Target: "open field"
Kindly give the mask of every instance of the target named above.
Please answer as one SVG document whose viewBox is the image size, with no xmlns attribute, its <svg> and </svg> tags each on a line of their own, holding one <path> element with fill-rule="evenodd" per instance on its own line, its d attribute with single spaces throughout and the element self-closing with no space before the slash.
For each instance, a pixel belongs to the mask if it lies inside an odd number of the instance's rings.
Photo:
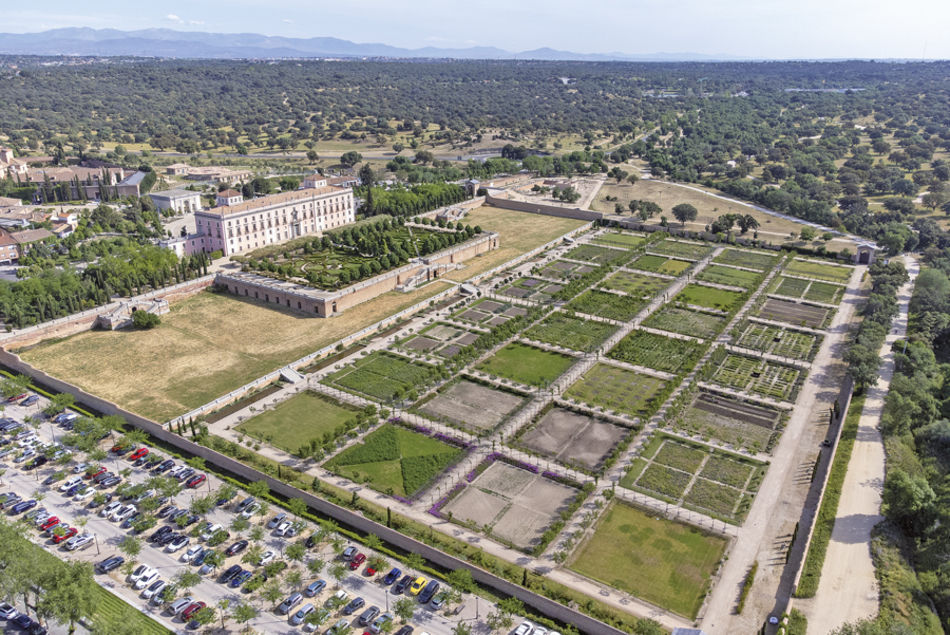
<svg viewBox="0 0 950 635">
<path fill-rule="evenodd" d="M 697 280 L 718 284 L 741 287 L 750 290 L 758 286 L 764 275 L 749 271 L 715 264 L 706 267 L 696 276 Z"/>
<path fill-rule="evenodd" d="M 782 276 L 777 276 L 775 282 L 771 285 L 770 292 L 779 295 L 799 299 L 830 304 L 838 304 L 843 296 L 846 287 L 832 283 Z"/>
<path fill-rule="evenodd" d="M 650 245 L 648 249 L 651 253 L 661 254 L 673 257 L 696 261 L 701 259 L 713 250 L 714 246 L 703 243 L 695 243 L 669 239 L 665 239 Z"/>
<path fill-rule="evenodd" d="M 746 294 L 728 290 L 696 284 L 687 284 L 682 291 L 671 300 L 672 304 L 679 303 L 719 310 L 728 313 L 739 307 L 746 298 Z"/>
<path fill-rule="evenodd" d="M 496 536 L 526 550 L 539 542 L 541 536 L 557 517 L 560 511 L 566 508 L 579 493 L 576 489 L 498 460 L 493 463 L 442 510 L 454 518 L 486 529 Z"/>
<path fill-rule="evenodd" d="M 634 330 L 623 338 L 615 347 L 608 352 L 608 356 L 613 359 L 672 373 L 686 372 L 701 358 L 706 346 L 694 341 L 671 338 L 645 331 Z"/>
<path fill-rule="evenodd" d="M 321 444 L 343 434 L 343 424 L 349 420 L 354 418 L 358 411 L 351 406 L 339 402 L 319 393 L 304 391 L 293 396 L 274 407 L 241 423 L 235 428 L 241 432 L 275 446 L 295 455 L 300 448 L 308 445 L 311 440 L 318 440 Z"/>
<path fill-rule="evenodd" d="M 566 398 L 575 398 L 589 405 L 619 412 L 636 417 L 647 417 L 658 408 L 666 394 L 666 382 L 658 378 L 604 363 L 597 363 L 563 393 Z"/>
<path fill-rule="evenodd" d="M 767 353 L 806 361 L 812 359 L 817 352 L 822 338 L 813 334 L 749 321 L 740 325 L 736 343 L 739 346 Z"/>
<path fill-rule="evenodd" d="M 768 298 L 756 314 L 762 318 L 786 323 L 793 325 L 809 327 L 819 329 L 830 319 L 832 311 L 824 307 L 787 301 L 773 298 Z"/>
<path fill-rule="evenodd" d="M 472 226 L 479 226 L 484 230 L 499 233 L 499 248 L 465 262 L 461 269 L 448 273 L 445 278 L 457 281 L 467 280 L 473 276 L 496 267 L 583 225 L 584 221 L 521 212 L 486 206 L 482 206 L 471 211 L 464 217 L 463 222 Z"/>
<path fill-rule="evenodd" d="M 571 356 L 540 349 L 517 342 L 513 342 L 500 349 L 491 357 L 477 365 L 478 370 L 527 385 L 542 386 L 549 384 L 566 371 L 576 360 Z"/>
<path fill-rule="evenodd" d="M 633 318 L 649 302 L 637 297 L 610 293 L 594 289 L 587 291 L 570 302 L 565 308 L 568 310 L 620 321 L 627 321 Z"/>
<path fill-rule="evenodd" d="M 582 244 L 572 249 L 563 256 L 567 259 L 578 260 L 594 263 L 599 266 L 613 264 L 617 264 L 631 257 L 628 251 L 589 244 Z"/>
<path fill-rule="evenodd" d="M 390 424 L 384 425 L 363 438 L 361 442 L 347 448 L 324 463 L 325 468 L 359 483 L 365 483 L 381 492 L 404 497 L 411 496 L 421 489 L 446 467 L 461 455 L 463 450 L 419 433 Z"/>
<path fill-rule="evenodd" d="M 681 334 L 709 339 L 717 335 L 726 325 L 728 319 L 720 315 L 681 308 L 668 304 L 653 313 L 643 322 L 643 326 Z"/>
<path fill-rule="evenodd" d="M 813 261 L 793 259 L 785 267 L 784 272 L 790 275 L 795 275 L 844 284 L 848 282 L 853 271 L 853 267 L 847 266 L 840 266 Z"/>
<path fill-rule="evenodd" d="M 657 434 L 643 448 L 637 465 L 628 471 L 620 481 L 621 485 L 676 504 L 681 504 L 732 522 L 741 522 L 747 512 L 767 468 L 765 464 L 738 455 L 715 450 L 710 446 L 679 439 L 663 434 Z"/>
<path fill-rule="evenodd" d="M 596 470 L 614 448 L 627 434 L 627 430 L 622 427 L 587 415 L 562 408 L 556 407 L 547 411 L 544 415 L 519 437 L 518 444 L 529 450 L 558 460 L 568 466 L 577 466 L 591 470 Z"/>
<path fill-rule="evenodd" d="M 669 279 L 621 270 L 605 279 L 600 286 L 607 289 L 618 290 L 638 298 L 646 298 L 651 297 L 670 284 Z"/>
<path fill-rule="evenodd" d="M 738 202 L 714 197 L 692 189 L 652 179 L 641 179 L 635 184 L 606 183 L 591 204 L 589 209 L 614 214 L 615 201 L 606 201 L 607 196 L 616 197 L 617 203 L 626 208 L 632 199 L 656 202 L 663 210 L 662 214 L 676 227 L 680 224 L 672 218 L 671 210 L 676 204 L 687 203 L 694 205 L 699 210 L 696 220 L 686 224 L 687 228 L 694 231 L 701 230 L 721 215 L 729 213 L 752 216 L 761 224 L 757 232 L 760 239 L 775 244 L 792 243 L 805 244 L 797 238 L 804 224 L 759 211 Z M 851 240 L 837 238 L 825 244 L 828 249 L 839 250 L 846 248 L 855 251 L 855 244 Z M 654 216 L 651 222 L 657 222 L 658 218 Z M 744 236 L 752 237 L 751 231 Z"/>
<path fill-rule="evenodd" d="M 628 265 L 631 268 L 673 276 L 677 276 L 690 267 L 692 263 L 688 261 L 680 260 L 649 254 L 645 254 Z"/>
<path fill-rule="evenodd" d="M 569 567 L 581 574 L 636 596 L 661 607 L 690 618 L 696 615 L 727 544 L 725 539 L 705 533 L 696 528 L 664 519 L 619 502 L 613 502 L 605 512 L 594 533 L 577 551 Z"/>
<path fill-rule="evenodd" d="M 541 322 L 533 326 L 524 333 L 525 337 L 582 352 L 593 351 L 618 329 L 611 324 L 583 319 L 560 312 L 555 312 Z"/>
<path fill-rule="evenodd" d="M 717 367 L 709 380 L 722 385 L 784 401 L 793 401 L 804 373 L 798 368 L 744 355 L 729 353 L 720 363 L 713 359 L 709 362 Z"/>
<path fill-rule="evenodd" d="M 448 287 L 445 283 L 438 282 L 407 294 L 391 292 L 357 306 L 334 318 L 317 318 L 221 293 L 204 292 L 173 304 L 158 327 L 148 330 L 89 331 L 61 340 L 49 341 L 22 353 L 24 360 L 55 376 L 149 418 L 164 421 L 210 401 L 256 378 L 437 293 Z"/>
<path fill-rule="evenodd" d="M 722 443 L 758 452 L 767 450 L 777 440 L 781 416 L 778 410 L 713 393 L 701 392 L 680 418 L 673 422 L 673 428 L 689 435 L 697 434 L 717 440 Z"/>
<path fill-rule="evenodd" d="M 437 396 L 417 407 L 422 413 L 438 420 L 444 420 L 467 429 L 475 433 L 484 432 L 492 429 L 500 423 L 510 414 L 524 403 L 525 398 L 516 394 L 482 385 L 468 380 L 463 379 L 441 390 Z"/>
<path fill-rule="evenodd" d="M 726 249 L 712 260 L 712 262 L 749 268 L 764 272 L 770 269 L 776 264 L 780 257 L 778 254 L 773 254 L 762 252 L 756 252 L 737 249 Z"/>
<path fill-rule="evenodd" d="M 597 236 L 590 241 L 593 243 L 621 247 L 631 249 L 642 245 L 647 239 L 643 236 L 638 234 L 627 232 L 612 230 Z"/>
<path fill-rule="evenodd" d="M 435 367 L 412 362 L 403 357 L 384 352 L 375 352 L 325 377 L 323 383 L 373 399 L 385 402 L 402 398 L 418 388 L 422 387 L 431 382 L 438 373 Z"/>
</svg>

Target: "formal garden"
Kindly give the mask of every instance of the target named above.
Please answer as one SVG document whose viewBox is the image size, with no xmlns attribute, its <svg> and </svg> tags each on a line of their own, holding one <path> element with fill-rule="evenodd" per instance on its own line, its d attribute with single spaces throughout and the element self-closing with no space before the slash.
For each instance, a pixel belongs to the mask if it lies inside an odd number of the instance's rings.
<svg viewBox="0 0 950 635">
<path fill-rule="evenodd" d="M 559 346 L 581 352 L 593 351 L 618 329 L 613 324 L 580 318 L 574 314 L 556 311 L 540 322 L 531 327 L 524 333 L 525 337 L 549 344 Z"/>
<path fill-rule="evenodd" d="M 418 398 L 417 391 L 448 373 L 447 369 L 413 361 L 390 352 L 374 352 L 343 368 L 327 376 L 324 380 L 325 384 L 381 402 L 392 402 L 404 399 L 414 400 Z"/>
<path fill-rule="evenodd" d="M 519 342 L 513 342 L 498 350 L 495 354 L 478 364 L 475 369 L 500 378 L 510 380 L 524 385 L 542 387 L 549 385 L 569 368 L 577 359 L 568 355 L 538 348 Z"/>
<path fill-rule="evenodd" d="M 697 261 L 702 259 L 714 250 L 714 246 L 706 243 L 698 243 L 669 239 L 666 239 L 653 243 L 648 247 L 651 253 L 664 255 L 688 260 Z"/>
<path fill-rule="evenodd" d="M 607 353 L 610 358 L 625 362 L 675 374 L 685 372 L 691 369 L 701 357 L 707 346 L 693 340 L 668 337 L 643 330 L 634 330 L 623 338 Z"/>
<path fill-rule="evenodd" d="M 629 266 L 634 269 L 662 274 L 672 276 L 678 276 L 695 264 L 687 260 L 675 259 L 657 255 L 649 254 L 645 254 L 633 261 Z"/>
<path fill-rule="evenodd" d="M 738 390 L 759 395 L 780 401 L 793 402 L 806 373 L 799 368 L 760 358 L 728 352 L 724 349 L 717 349 L 704 370 L 709 381 Z"/>
<path fill-rule="evenodd" d="M 597 363 L 563 393 L 566 398 L 579 401 L 592 407 L 636 418 L 646 418 L 653 414 L 667 396 L 671 387 L 668 382 L 655 376 L 637 372 L 607 363 Z"/>
<path fill-rule="evenodd" d="M 713 258 L 713 263 L 717 263 L 752 269 L 762 272 L 768 271 L 780 260 L 781 256 L 777 254 L 735 249 L 725 249 L 720 254 Z"/>
</svg>

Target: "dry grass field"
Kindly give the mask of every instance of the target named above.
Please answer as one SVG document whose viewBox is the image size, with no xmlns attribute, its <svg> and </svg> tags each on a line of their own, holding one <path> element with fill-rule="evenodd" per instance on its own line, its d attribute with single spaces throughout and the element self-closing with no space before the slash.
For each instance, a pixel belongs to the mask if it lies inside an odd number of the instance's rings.
<svg viewBox="0 0 950 635">
<path fill-rule="evenodd" d="M 466 262 L 464 267 L 447 275 L 448 279 L 461 281 L 493 268 L 575 229 L 585 224 L 584 221 L 527 213 L 487 206 L 473 209 L 465 218 L 464 223 L 499 233 L 499 248 L 486 254 Z"/>
<path fill-rule="evenodd" d="M 283 310 L 222 294 L 204 292 L 172 305 L 171 312 L 163 317 L 161 325 L 153 330 L 90 331 L 65 339 L 47 342 L 21 352 L 23 359 L 49 373 L 144 416 L 163 421 L 192 409 L 269 372 L 447 288 L 448 284 L 437 282 L 409 294 L 390 292 L 356 307 L 335 318 L 323 319 Z"/>
<path fill-rule="evenodd" d="M 615 202 L 606 200 L 607 196 L 616 197 L 618 202 L 626 209 L 629 201 L 634 199 L 652 201 L 660 205 L 669 222 L 674 226 L 680 226 L 672 216 L 671 209 L 679 203 L 690 203 L 698 209 L 698 217 L 694 222 L 686 224 L 690 230 L 700 230 L 719 216 L 726 213 L 751 214 L 761 223 L 758 232 L 761 239 L 777 244 L 800 241 L 790 239 L 790 233 L 794 232 L 796 237 L 804 225 L 763 213 L 741 204 L 717 198 L 673 184 L 647 179 L 641 179 L 635 184 L 618 184 L 610 181 L 604 185 L 590 206 L 592 210 L 610 213 L 614 211 Z M 855 246 L 851 240 L 836 239 L 823 244 L 830 250 L 850 249 L 853 253 Z M 654 216 L 654 221 L 660 220 Z"/>
</svg>

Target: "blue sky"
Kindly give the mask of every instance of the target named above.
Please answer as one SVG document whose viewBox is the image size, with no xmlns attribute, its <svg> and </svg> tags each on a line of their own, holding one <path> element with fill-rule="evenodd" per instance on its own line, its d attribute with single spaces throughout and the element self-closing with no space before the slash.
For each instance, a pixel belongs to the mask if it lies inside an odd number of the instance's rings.
<svg viewBox="0 0 950 635">
<path fill-rule="evenodd" d="M 903 0 L 897 3 L 883 0 L 503 0 L 364 0 L 358 2 L 317 0 L 159 0 L 143 3 L 115 0 L 46 0 L 40 9 L 36 5 L 6 0 L 0 15 L 0 32 L 32 32 L 67 26 L 126 29 L 165 28 L 219 32 L 250 32 L 297 37 L 331 36 L 358 42 L 379 42 L 413 49 L 426 46 L 457 47 L 484 45 L 519 51 L 546 46 L 581 52 L 622 52 L 626 53 L 689 52 L 752 58 L 839 58 L 843 57 L 906 58 L 950 58 L 950 3 L 946 0 Z"/>
</svg>

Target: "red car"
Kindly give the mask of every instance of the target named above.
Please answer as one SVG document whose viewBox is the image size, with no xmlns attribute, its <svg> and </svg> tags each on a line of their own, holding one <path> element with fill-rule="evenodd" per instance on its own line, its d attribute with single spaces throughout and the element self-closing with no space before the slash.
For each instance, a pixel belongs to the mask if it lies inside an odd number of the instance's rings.
<svg viewBox="0 0 950 635">
<path fill-rule="evenodd" d="M 45 531 L 61 522 L 59 518 L 55 516 L 52 516 L 40 525 L 40 530 Z"/>
<path fill-rule="evenodd" d="M 206 607 L 206 603 L 199 601 L 193 603 L 184 609 L 185 610 L 181 613 L 181 617 L 183 621 L 189 621 L 193 615 L 201 609 Z"/>
<path fill-rule="evenodd" d="M 362 553 L 357 553 L 349 563 L 349 568 L 352 570 L 356 570 L 364 563 L 366 559 L 366 555 Z"/>
<path fill-rule="evenodd" d="M 363 572 L 364 576 L 369 577 L 375 576 L 377 572 L 375 568 L 371 565 L 367 565 Z"/>
<path fill-rule="evenodd" d="M 119 444 L 115 444 L 110 450 L 111 453 L 118 454 L 122 454 L 128 450 L 130 446 Z"/>
<path fill-rule="evenodd" d="M 202 474 L 199 474 L 189 479 L 186 483 L 186 486 L 190 488 L 196 488 L 206 481 L 206 475 Z"/>
<path fill-rule="evenodd" d="M 54 535 L 51 541 L 55 544 L 59 544 L 64 541 L 74 536 L 78 533 L 78 529 L 74 527 L 70 527 L 64 532 L 60 535 Z"/>
<path fill-rule="evenodd" d="M 84 477 L 86 479 L 92 479 L 101 474 L 105 473 L 107 471 L 107 467 L 101 466 L 99 468 L 93 471 L 87 471 Z"/>
<path fill-rule="evenodd" d="M 24 393 L 11 397 L 7 399 L 7 402 L 10 403 L 16 402 L 27 397 L 27 393 Z"/>
<path fill-rule="evenodd" d="M 145 456 L 149 455 L 149 449 L 144 447 L 137 450 L 131 454 L 128 458 L 129 461 L 134 461 Z"/>
</svg>

